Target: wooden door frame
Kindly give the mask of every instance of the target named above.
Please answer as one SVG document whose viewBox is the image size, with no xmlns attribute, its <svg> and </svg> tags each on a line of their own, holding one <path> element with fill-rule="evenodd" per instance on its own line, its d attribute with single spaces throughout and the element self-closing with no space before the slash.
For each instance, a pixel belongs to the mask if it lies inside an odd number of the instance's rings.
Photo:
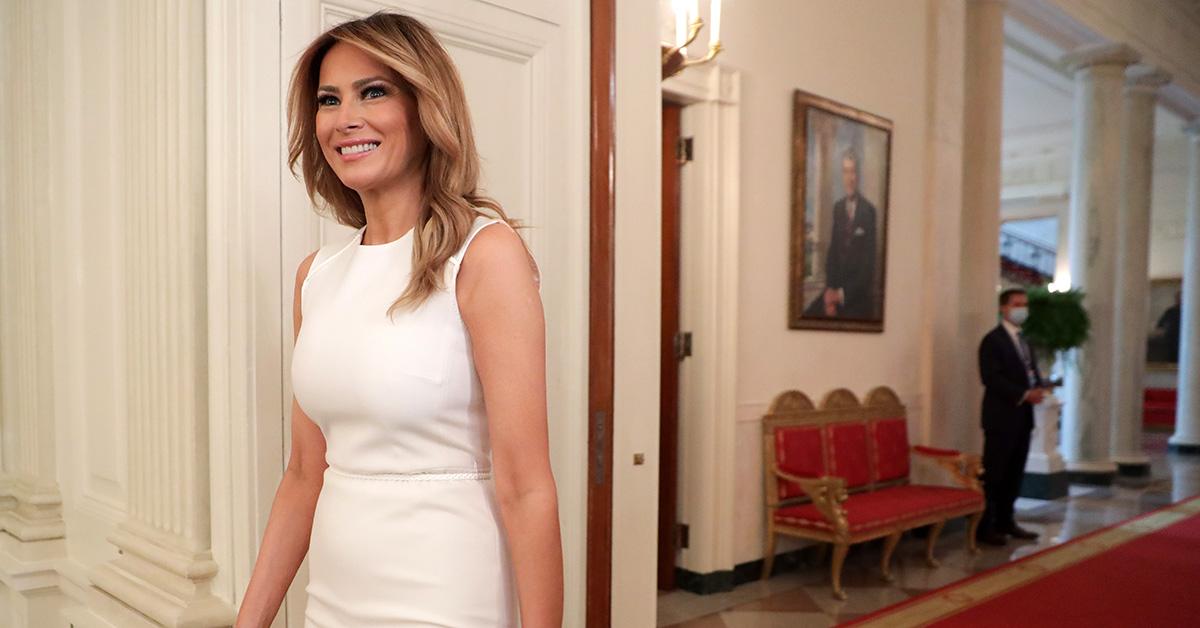
<svg viewBox="0 0 1200 628">
<path fill-rule="evenodd" d="M 680 257 L 681 238 L 680 221 L 681 165 L 676 154 L 681 133 L 681 117 L 683 105 L 665 100 L 662 104 L 662 254 L 660 366 L 659 485 L 658 496 L 657 590 L 675 589 L 676 555 L 679 543 L 677 530 L 679 389 L 679 359 L 676 354 L 675 336 L 681 330 L 680 311 L 681 270 Z"/>
<path fill-rule="evenodd" d="M 590 628 L 607 628 L 611 625 L 613 408 L 614 393 L 615 157 L 615 0 L 590 0 L 590 184 L 589 334 L 587 549 L 586 584 L 586 625 Z"/>
</svg>

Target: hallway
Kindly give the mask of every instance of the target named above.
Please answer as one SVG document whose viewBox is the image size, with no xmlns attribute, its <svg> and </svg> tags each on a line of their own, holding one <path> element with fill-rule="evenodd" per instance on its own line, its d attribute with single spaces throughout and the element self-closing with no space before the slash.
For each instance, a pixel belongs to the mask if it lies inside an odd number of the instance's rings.
<svg viewBox="0 0 1200 628">
<path fill-rule="evenodd" d="M 842 580 L 849 598 L 845 602 L 833 599 L 828 582 L 828 565 L 815 550 L 806 554 L 810 563 L 798 571 L 776 575 L 768 582 L 755 581 L 741 586 L 731 592 L 702 596 L 679 590 L 660 595 L 658 626 L 673 628 L 757 628 L 829 626 L 849 620 L 1088 533 L 1200 493 L 1200 458 L 1167 452 L 1167 432 L 1147 432 L 1143 444 L 1152 461 L 1152 478 L 1138 487 L 1123 484 L 1110 487 L 1072 486 L 1070 497 L 1052 501 L 1021 499 L 1017 502 L 1020 524 L 1042 535 L 1036 542 L 1011 542 L 1005 547 L 982 546 L 982 553 L 971 557 L 965 550 L 965 526 L 948 527 L 937 546 L 942 566 L 934 571 L 924 566 L 923 544 L 909 535 L 900 544 L 892 561 L 896 582 L 889 584 L 880 580 L 878 569 L 880 541 L 851 548 Z"/>
</svg>

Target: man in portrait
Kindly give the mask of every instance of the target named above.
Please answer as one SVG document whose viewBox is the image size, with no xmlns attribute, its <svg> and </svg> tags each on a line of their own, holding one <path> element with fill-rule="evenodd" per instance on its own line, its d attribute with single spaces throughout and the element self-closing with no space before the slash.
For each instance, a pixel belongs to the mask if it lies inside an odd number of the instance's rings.
<svg viewBox="0 0 1200 628">
<path fill-rule="evenodd" d="M 845 196 L 834 203 L 833 218 L 825 268 L 826 280 L 823 296 L 823 314 L 827 317 L 838 317 L 868 319 L 877 317 L 876 290 L 876 207 L 859 192 L 860 159 L 852 150 L 847 150 L 841 158 L 841 174 Z"/>
<path fill-rule="evenodd" d="M 1176 292 L 1174 304 L 1163 312 L 1150 336 L 1151 348 L 1149 360 L 1156 362 L 1178 363 L 1179 357 L 1179 345 L 1181 333 L 1181 292 Z"/>
</svg>

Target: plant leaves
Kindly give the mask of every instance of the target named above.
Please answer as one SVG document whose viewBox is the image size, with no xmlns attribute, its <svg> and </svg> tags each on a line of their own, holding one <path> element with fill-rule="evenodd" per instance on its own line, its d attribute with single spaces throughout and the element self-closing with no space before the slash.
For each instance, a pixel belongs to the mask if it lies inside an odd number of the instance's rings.
<svg viewBox="0 0 1200 628">
<path fill-rule="evenodd" d="M 1077 289 L 1061 292 L 1052 292 L 1043 287 L 1033 289 L 1028 291 L 1029 312 L 1027 320 L 1022 327 L 1023 335 L 1035 347 L 1052 352 L 1066 351 L 1080 346 L 1088 339 L 1091 324 L 1089 314 L 1083 306 L 1084 293 Z"/>
</svg>

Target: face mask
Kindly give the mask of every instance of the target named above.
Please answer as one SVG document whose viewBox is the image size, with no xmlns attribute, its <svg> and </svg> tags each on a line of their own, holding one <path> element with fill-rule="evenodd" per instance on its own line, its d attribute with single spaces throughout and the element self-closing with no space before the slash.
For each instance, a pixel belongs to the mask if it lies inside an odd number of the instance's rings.
<svg viewBox="0 0 1200 628">
<path fill-rule="evenodd" d="M 1009 315 L 1010 321 L 1014 324 L 1020 326 L 1024 324 L 1028 317 L 1028 309 L 1025 307 L 1015 307 L 1010 310 Z"/>
</svg>

